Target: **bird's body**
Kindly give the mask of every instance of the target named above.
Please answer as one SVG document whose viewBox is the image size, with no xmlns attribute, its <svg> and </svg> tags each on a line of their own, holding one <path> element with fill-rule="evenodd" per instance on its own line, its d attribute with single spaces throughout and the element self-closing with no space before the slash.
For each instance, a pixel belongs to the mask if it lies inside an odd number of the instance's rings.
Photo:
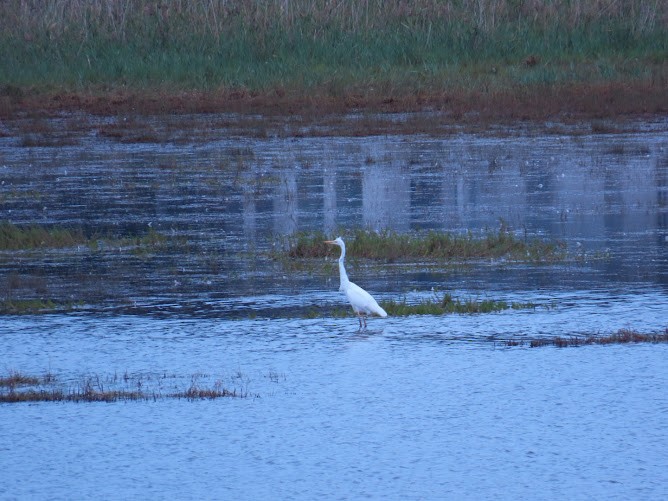
<svg viewBox="0 0 668 501">
<path fill-rule="evenodd" d="M 353 309 L 358 316 L 360 324 L 360 329 L 366 326 L 366 316 L 374 314 L 383 317 L 388 317 L 385 311 L 368 292 L 349 280 L 345 269 L 344 262 L 346 250 L 345 245 L 342 239 L 339 237 L 332 241 L 324 242 L 331 245 L 338 245 L 341 249 L 341 255 L 338 261 L 340 276 L 340 291 L 345 293 Z"/>
</svg>

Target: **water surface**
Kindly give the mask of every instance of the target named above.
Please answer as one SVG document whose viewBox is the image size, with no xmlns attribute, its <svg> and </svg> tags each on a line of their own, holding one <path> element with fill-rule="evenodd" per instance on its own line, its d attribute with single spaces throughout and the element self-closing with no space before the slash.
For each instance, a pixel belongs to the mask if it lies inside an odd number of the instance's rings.
<svg viewBox="0 0 668 501">
<path fill-rule="evenodd" d="M 187 118 L 192 130 L 174 127 L 148 142 L 128 142 L 108 133 L 110 120 L 81 117 L 55 119 L 46 125 L 47 135 L 66 134 L 69 144 L 45 146 L 26 134 L 23 122 L 11 122 L 0 142 L 0 220 L 81 228 L 88 234 L 141 237 L 151 229 L 169 237 L 166 245 L 142 250 L 83 245 L 76 249 L 0 252 L 0 276 L 5 298 L 48 298 L 77 307 L 43 315 L 5 315 L 0 318 L 0 349 L 3 373 L 54 374 L 63 385 L 74 387 L 92 376 L 107 386 L 127 376 L 164 391 L 217 384 L 245 393 L 246 397 L 193 402 L 174 399 L 106 404 L 24 404 L 0 406 L 2 436 L 0 497 L 8 499 L 124 498 L 243 499 L 381 498 L 432 499 L 660 499 L 668 496 L 667 347 L 662 345 L 594 346 L 567 349 L 508 347 L 504 341 L 614 333 L 624 327 L 648 333 L 665 331 L 668 306 L 668 140 L 666 123 L 637 124 L 631 131 L 613 134 L 584 133 L 581 129 L 544 134 L 523 126 L 494 134 L 394 135 L 367 137 L 249 134 L 216 125 L 216 116 Z M 353 228 L 405 232 L 434 230 L 481 234 L 502 227 L 522 237 L 565 241 L 571 259 L 552 265 L 497 260 L 471 263 L 372 263 L 349 260 L 350 277 L 380 299 L 415 301 L 447 292 L 459 297 L 536 303 L 537 307 L 491 314 L 395 317 L 370 321 L 368 331 L 358 332 L 355 318 L 304 318 L 304 311 L 343 304 L 333 259 L 301 264 L 272 259 L 270 253 L 299 231 L 321 231 L 332 237 Z M 162 131 L 160 118 L 145 126 Z M 78 118 L 94 128 L 75 127 Z"/>
</svg>

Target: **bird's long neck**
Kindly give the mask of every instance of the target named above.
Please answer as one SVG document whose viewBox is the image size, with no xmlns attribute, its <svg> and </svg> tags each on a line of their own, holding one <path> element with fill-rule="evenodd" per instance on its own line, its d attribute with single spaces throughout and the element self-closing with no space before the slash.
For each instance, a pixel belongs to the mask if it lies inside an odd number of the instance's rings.
<svg viewBox="0 0 668 501">
<path fill-rule="evenodd" d="M 345 256 L 346 252 L 345 246 L 343 243 L 341 246 L 341 253 L 340 257 L 338 261 L 340 276 L 340 290 L 344 290 L 347 285 L 348 285 L 349 281 L 345 268 L 344 263 Z"/>
</svg>

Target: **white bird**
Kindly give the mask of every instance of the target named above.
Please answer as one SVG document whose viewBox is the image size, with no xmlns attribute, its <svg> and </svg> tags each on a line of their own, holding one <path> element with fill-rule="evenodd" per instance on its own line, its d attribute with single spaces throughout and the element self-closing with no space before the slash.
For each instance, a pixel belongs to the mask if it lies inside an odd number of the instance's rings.
<svg viewBox="0 0 668 501">
<path fill-rule="evenodd" d="M 379 306 L 375 299 L 366 291 L 354 283 L 349 281 L 344 265 L 346 250 L 344 242 L 339 236 L 334 240 L 324 242 L 331 245 L 338 245 L 341 249 L 341 254 L 338 261 L 340 276 L 340 291 L 345 293 L 353 309 L 358 316 L 360 324 L 360 329 L 366 328 L 366 315 L 375 314 L 381 317 L 387 317 L 387 314 L 383 308 Z"/>
</svg>

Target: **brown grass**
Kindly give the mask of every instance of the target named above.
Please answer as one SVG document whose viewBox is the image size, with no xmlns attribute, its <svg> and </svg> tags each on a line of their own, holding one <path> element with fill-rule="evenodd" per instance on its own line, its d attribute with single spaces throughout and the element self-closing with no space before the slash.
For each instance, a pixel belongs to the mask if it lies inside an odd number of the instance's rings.
<svg viewBox="0 0 668 501">
<path fill-rule="evenodd" d="M 564 337 L 558 337 L 542 339 L 535 339 L 530 342 L 530 347 L 541 347 L 546 346 L 567 347 L 591 345 L 605 345 L 616 344 L 639 343 L 663 343 L 668 342 L 668 328 L 662 333 L 644 334 L 631 329 L 622 329 L 610 335 L 598 336 L 593 335 L 584 337 L 574 336 L 566 338 Z M 509 343 L 509 345 L 517 345 Z"/>
<path fill-rule="evenodd" d="M 195 375 L 189 388 L 184 390 L 164 392 L 162 388 L 162 380 L 168 376 L 158 378 L 115 374 L 108 377 L 96 375 L 87 377 L 78 383 L 65 386 L 57 381 L 57 377 L 48 372 L 41 378 L 11 371 L 7 376 L 0 376 L 0 403 L 43 402 L 109 402 L 169 399 L 185 399 L 189 400 L 214 399 L 227 397 L 244 398 L 249 395 L 245 389 L 226 389 L 221 381 L 215 381 L 211 387 L 203 387 L 198 384 Z M 119 384 L 126 387 L 118 388 Z"/>
</svg>

